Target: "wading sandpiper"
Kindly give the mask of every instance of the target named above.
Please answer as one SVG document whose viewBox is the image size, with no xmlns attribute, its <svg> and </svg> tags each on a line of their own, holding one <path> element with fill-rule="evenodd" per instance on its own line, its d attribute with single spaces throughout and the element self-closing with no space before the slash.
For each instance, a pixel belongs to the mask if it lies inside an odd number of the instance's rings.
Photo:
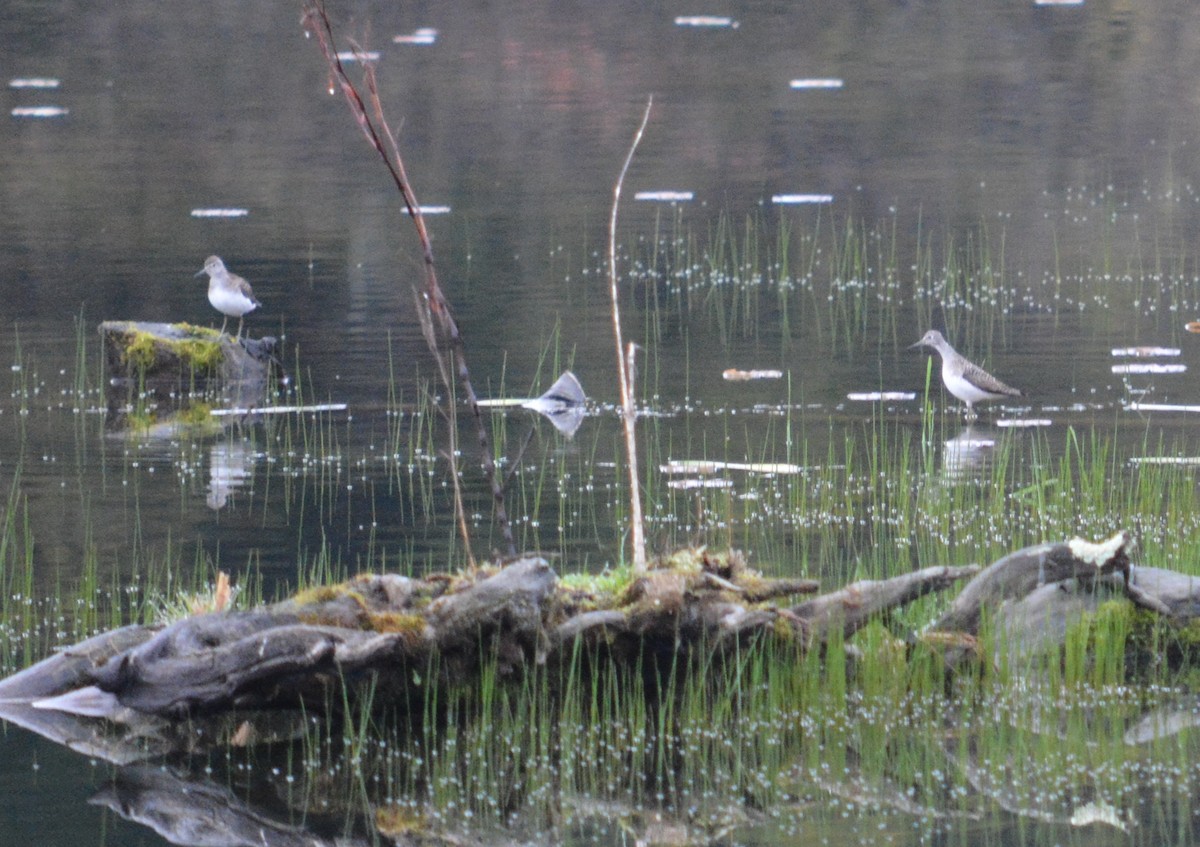
<svg viewBox="0 0 1200 847">
<path fill-rule="evenodd" d="M 228 318 L 235 316 L 239 318 L 237 337 L 240 341 L 243 316 L 261 305 L 255 298 L 250 285 L 243 277 L 229 272 L 220 257 L 213 255 L 206 259 L 204 266 L 195 276 L 209 274 L 208 298 L 211 305 L 225 316 L 220 334 L 224 336 Z"/>
<path fill-rule="evenodd" d="M 935 349 L 942 358 L 941 376 L 946 388 L 952 394 L 967 405 L 967 418 L 974 421 L 978 416 L 973 407 L 973 403 L 998 399 L 1007 396 L 1017 397 L 1022 395 L 1021 391 L 1003 383 L 955 351 L 938 330 L 930 330 L 915 344 L 908 348 L 927 347 Z"/>
</svg>

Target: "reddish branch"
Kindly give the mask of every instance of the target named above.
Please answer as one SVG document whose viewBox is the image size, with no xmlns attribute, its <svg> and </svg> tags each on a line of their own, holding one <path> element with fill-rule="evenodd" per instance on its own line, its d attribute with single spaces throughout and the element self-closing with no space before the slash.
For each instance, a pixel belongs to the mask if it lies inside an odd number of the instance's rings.
<svg viewBox="0 0 1200 847">
<path fill-rule="evenodd" d="M 450 348 L 459 382 L 475 421 L 483 471 L 491 489 L 496 517 L 509 555 L 516 555 L 516 548 L 505 506 L 502 483 L 497 476 L 488 433 L 467 368 L 464 341 L 437 278 L 432 247 L 421 210 L 410 183 L 393 134 L 383 114 L 373 67 L 368 63 L 364 64 L 363 82 L 371 105 L 370 111 L 337 56 L 331 24 L 322 2 L 305 2 L 302 21 L 307 31 L 315 36 L 329 68 L 331 79 L 342 91 L 359 126 L 368 142 L 379 155 L 402 196 L 408 213 L 414 223 L 423 253 L 425 285 L 422 300 L 438 332 Z M 455 392 L 435 341 L 427 336 L 431 351 L 439 363 L 439 370 L 451 398 Z M 460 529 L 465 532 L 466 524 L 459 508 Z M 457 480 L 452 455 L 452 473 Z M 469 538 L 463 536 L 469 552 Z M 453 431 L 453 411 L 450 424 Z"/>
</svg>

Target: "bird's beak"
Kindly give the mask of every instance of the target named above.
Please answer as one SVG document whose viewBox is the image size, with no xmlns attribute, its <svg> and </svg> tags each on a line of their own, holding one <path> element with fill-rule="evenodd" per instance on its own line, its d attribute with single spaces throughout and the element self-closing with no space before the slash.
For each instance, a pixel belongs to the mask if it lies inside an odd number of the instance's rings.
<svg viewBox="0 0 1200 847">
<path fill-rule="evenodd" d="M 906 348 L 910 350 L 918 348 L 925 346 L 923 341 L 919 341 Z"/>
<path fill-rule="evenodd" d="M 205 269 L 202 268 L 202 269 L 195 273 L 193 277 L 198 277 L 206 273 Z"/>
</svg>

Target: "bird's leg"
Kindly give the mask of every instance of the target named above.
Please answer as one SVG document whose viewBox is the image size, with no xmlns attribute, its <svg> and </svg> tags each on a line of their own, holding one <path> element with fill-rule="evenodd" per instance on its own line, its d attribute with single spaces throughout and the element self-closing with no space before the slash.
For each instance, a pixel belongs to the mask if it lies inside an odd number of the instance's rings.
<svg viewBox="0 0 1200 847">
<path fill-rule="evenodd" d="M 236 340 L 240 341 L 241 336 L 243 327 L 243 318 L 239 316 L 239 322 L 238 329 L 236 337 Z"/>
<path fill-rule="evenodd" d="M 223 321 L 221 330 L 219 334 L 219 338 L 224 337 L 228 319 L 227 315 Z"/>
</svg>

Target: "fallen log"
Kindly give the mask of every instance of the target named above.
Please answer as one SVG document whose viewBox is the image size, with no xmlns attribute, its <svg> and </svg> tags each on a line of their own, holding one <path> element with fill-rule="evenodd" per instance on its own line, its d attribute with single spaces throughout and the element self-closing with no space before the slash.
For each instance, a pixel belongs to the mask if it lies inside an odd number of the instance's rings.
<svg viewBox="0 0 1200 847">
<path fill-rule="evenodd" d="M 1020 602 L 1041 586 L 1065 583 L 1071 579 L 1083 584 L 1107 574 L 1118 573 L 1127 576 L 1130 566 L 1128 551 L 1131 539 L 1127 533 L 1121 532 L 1102 542 L 1094 543 L 1078 538 L 1066 542 L 1042 544 L 1016 551 L 1000 559 L 979 573 L 957 596 L 946 613 L 931 626 L 931 630 L 977 634 L 985 611 L 998 609 L 1006 603 Z"/>
<path fill-rule="evenodd" d="M 194 615 L 164 627 L 129 626 L 82 642 L 0 682 L 0 715 L 77 749 L 118 762 L 162 752 L 201 749 L 213 743 L 247 744 L 257 738 L 286 737 L 293 725 L 265 715 L 333 714 L 354 705 L 357 692 L 369 690 L 394 713 L 426 721 L 428 684 L 469 685 L 490 667 L 498 680 L 517 679 L 536 667 L 565 669 L 584 655 L 583 673 L 626 669 L 664 680 L 668 674 L 706 666 L 761 640 L 791 644 L 801 651 L 819 647 L 836 634 L 841 640 L 918 598 L 970 579 L 942 616 L 920 634 L 922 644 L 942 651 L 952 666 L 965 659 L 979 661 L 976 637 L 982 622 L 990 621 L 1012 634 L 1019 649 L 1061 650 L 1067 629 L 1107 598 L 1126 596 L 1170 621 L 1187 620 L 1195 602 L 1190 578 L 1129 566 L 1129 536 L 1122 532 L 1099 544 L 1078 540 L 1017 550 L 988 567 L 932 567 L 884 580 L 867 580 L 797 603 L 795 596 L 817 591 L 817 582 L 800 579 L 769 579 L 748 567 L 740 554 L 684 550 L 640 576 L 627 573 L 559 579 L 544 558 L 529 557 L 498 567 L 417 579 L 394 575 L 362 575 L 342 584 L 308 589 L 283 602 L 252 610 Z"/>
<path fill-rule="evenodd" d="M 412 693 L 409 680 L 434 668 L 444 682 L 463 683 L 492 665 L 501 678 L 513 677 L 538 664 L 563 665 L 582 647 L 631 668 L 649 657 L 673 663 L 694 656 L 708 656 L 759 638 L 783 639 L 805 647 L 828 636 L 836 628 L 845 633 L 860 627 L 868 618 L 973 574 L 975 569 L 935 568 L 886 580 L 858 583 L 823 599 L 788 607 L 762 600 L 816 591 L 811 580 L 769 580 L 746 566 L 739 554 L 718 555 L 699 550 L 602 592 L 560 582 L 544 558 L 533 557 L 467 574 L 413 579 L 392 575 L 364 575 L 341 585 L 311 589 L 281 603 L 255 610 L 195 615 L 162 628 L 130 627 L 84 642 L 0 683 L 0 700 L 48 713 L 134 724 L 138 715 L 157 720 L 259 710 L 303 709 L 312 713 L 342 708 L 345 690 L 369 681 L 374 692 L 387 691 L 390 709 L 423 708 L 424 691 Z M 654 662 L 636 665 L 654 672 Z"/>
</svg>

